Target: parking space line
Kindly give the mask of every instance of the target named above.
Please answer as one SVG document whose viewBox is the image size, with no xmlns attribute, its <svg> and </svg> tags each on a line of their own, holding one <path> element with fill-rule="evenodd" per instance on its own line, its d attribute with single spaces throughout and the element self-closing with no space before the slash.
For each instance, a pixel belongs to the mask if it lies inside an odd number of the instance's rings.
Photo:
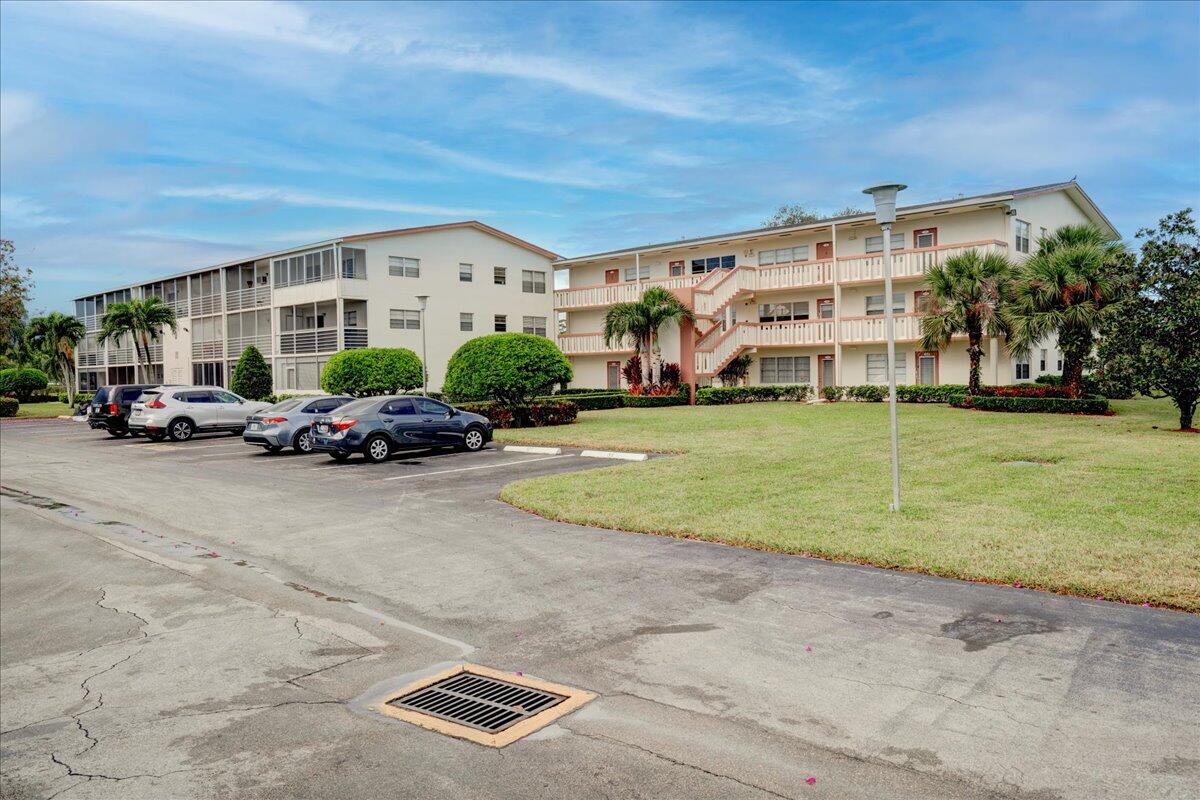
<svg viewBox="0 0 1200 800">
<path fill-rule="evenodd" d="M 324 470 L 344 468 L 346 465 L 343 463 L 333 463 L 317 467 L 308 467 L 307 470 Z M 489 448 L 475 453 L 472 457 L 476 457 L 487 454 L 503 455 L 503 450 Z M 441 458 L 456 455 L 462 455 L 459 453 L 446 453 L 444 454 L 431 456 L 434 458 Z M 406 451 L 400 451 L 398 458 L 403 459 L 403 453 Z M 397 462 L 387 462 L 391 464 Z"/>
<path fill-rule="evenodd" d="M 571 453 L 566 455 L 546 456 L 547 457 L 508 461 L 498 464 L 479 465 L 468 467 L 456 468 L 401 475 L 383 478 L 375 482 L 381 482 L 420 477 L 467 471 L 496 468 L 549 460 L 573 457 Z"/>
</svg>

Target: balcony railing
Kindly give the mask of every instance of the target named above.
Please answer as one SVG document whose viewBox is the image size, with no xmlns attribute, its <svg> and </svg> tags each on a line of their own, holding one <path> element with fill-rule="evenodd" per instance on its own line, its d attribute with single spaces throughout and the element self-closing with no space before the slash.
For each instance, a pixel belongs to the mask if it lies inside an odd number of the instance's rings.
<svg viewBox="0 0 1200 800">
<path fill-rule="evenodd" d="M 559 344 L 563 353 L 567 355 L 596 354 L 620 354 L 633 352 L 634 348 L 624 343 L 614 347 L 605 344 L 603 333 L 577 333 L 561 334 L 559 338 Z"/>
<path fill-rule="evenodd" d="M 922 276 L 933 266 L 944 262 L 947 258 L 972 250 L 1006 252 L 1006 243 L 996 240 L 982 240 L 962 243 L 941 245 L 932 248 L 899 250 L 892 253 L 893 278 L 909 278 Z M 882 281 L 883 253 L 876 253 L 862 256 L 838 257 L 838 283 L 872 282 Z"/>
<path fill-rule="evenodd" d="M 366 328 L 352 327 L 347 327 L 343 329 L 343 345 L 344 349 L 351 349 L 364 348 L 368 347 L 368 333 Z"/>
<path fill-rule="evenodd" d="M 223 341 L 212 341 L 202 342 L 192 341 L 192 355 L 193 359 L 202 359 L 211 360 L 224 358 L 225 354 Z"/>
<path fill-rule="evenodd" d="M 841 318 L 840 343 L 847 344 L 870 342 L 882 342 L 886 340 L 886 321 L 884 316 Z M 920 322 L 922 315 L 914 313 L 895 314 L 895 339 L 899 341 L 913 341 L 921 338 Z"/>
<path fill-rule="evenodd" d="M 85 326 L 85 330 L 90 332 L 99 330 L 101 317 L 103 315 L 95 314 L 90 315 L 85 315 L 77 317 Z"/>
<path fill-rule="evenodd" d="M 618 303 L 637 300 L 645 289 L 651 286 L 660 286 L 669 290 L 695 286 L 705 276 L 696 274 L 636 282 L 625 282 L 558 290 L 554 292 L 554 304 L 556 309 L 565 310 L 595 307 L 604 307 Z"/>
<path fill-rule="evenodd" d="M 192 298 L 190 310 L 192 316 L 215 314 L 222 312 L 222 295 L 217 294 L 213 295 L 205 295 Z"/>
<path fill-rule="evenodd" d="M 269 306 L 271 302 L 271 288 L 265 285 L 226 292 L 225 298 L 225 308 L 230 311 Z"/>
<path fill-rule="evenodd" d="M 263 355 L 271 355 L 272 338 L 269 333 L 255 336 L 231 337 L 228 341 L 228 351 L 231 357 L 238 357 L 248 347 L 253 346 L 257 348 Z"/>
<path fill-rule="evenodd" d="M 329 328 L 289 332 L 279 335 L 279 353 L 286 355 L 337 351 L 337 329 Z"/>
<path fill-rule="evenodd" d="M 806 321 L 771 322 L 743 322 L 735 325 L 723 334 L 706 334 L 695 352 L 696 373 L 708 375 L 715 374 L 743 349 L 753 347 L 801 346 L 810 345 L 832 345 L 834 340 L 835 324 L 834 320 L 810 320 Z"/>
<path fill-rule="evenodd" d="M 108 350 L 107 361 L 109 365 L 128 365 L 134 363 L 134 353 L 132 347 L 126 347 L 124 348 L 113 348 Z"/>
<path fill-rule="evenodd" d="M 87 352 L 77 351 L 78 366 L 83 367 L 101 366 L 104 362 L 103 353 L 99 352 Z"/>
<path fill-rule="evenodd" d="M 161 344 L 150 344 L 148 348 L 148 358 L 151 363 L 161 363 L 163 360 L 163 345 Z"/>
</svg>

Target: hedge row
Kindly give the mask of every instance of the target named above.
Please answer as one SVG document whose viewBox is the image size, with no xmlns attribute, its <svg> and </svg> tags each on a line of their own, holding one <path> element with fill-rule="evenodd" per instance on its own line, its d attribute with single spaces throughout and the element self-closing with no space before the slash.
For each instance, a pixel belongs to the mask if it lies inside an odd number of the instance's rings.
<svg viewBox="0 0 1200 800">
<path fill-rule="evenodd" d="M 580 411 L 622 408 L 625 404 L 626 395 L 622 392 L 608 392 L 589 394 L 574 394 L 568 395 L 569 401 L 575 404 Z M 538 402 L 551 402 L 563 399 L 561 394 L 545 397 L 536 398 Z"/>
<path fill-rule="evenodd" d="M 574 402 L 563 400 L 546 401 L 539 399 L 528 405 L 510 405 L 495 401 L 482 401 L 457 404 L 455 407 L 462 411 L 479 414 L 487 417 L 495 428 L 521 428 L 568 424 L 576 420 L 579 408 Z"/>
<path fill-rule="evenodd" d="M 966 394 L 967 386 L 958 384 L 945 384 L 941 385 L 897 385 L 897 402 L 908 403 L 948 403 L 953 397 Z M 822 391 L 822 396 L 828 401 L 853 400 L 864 402 L 884 402 L 888 397 L 888 386 L 879 384 L 867 384 L 851 386 L 825 386 Z"/>
<path fill-rule="evenodd" d="M 1045 384 L 1024 384 L 1022 385 L 996 386 L 981 386 L 979 393 L 985 396 L 1006 397 L 1067 398 L 1067 389 L 1061 385 Z"/>
<path fill-rule="evenodd" d="M 625 394 L 627 390 L 621 389 L 564 388 L 554 394 L 557 396 L 578 395 L 616 395 Z"/>
<path fill-rule="evenodd" d="M 19 403 L 15 398 L 5 397 L 0 397 L 0 418 L 5 417 L 15 417 L 19 409 Z"/>
<path fill-rule="evenodd" d="M 713 405 L 747 403 L 769 401 L 804 401 L 812 396 L 813 389 L 809 384 L 779 385 L 761 385 L 701 388 L 697 392 L 697 405 Z"/>
<path fill-rule="evenodd" d="M 627 395 L 623 398 L 625 407 L 634 408 L 648 408 L 684 405 L 688 404 L 689 398 L 688 393 L 679 393 L 671 395 Z"/>
<path fill-rule="evenodd" d="M 80 391 L 75 394 L 75 405 L 79 405 L 86 402 L 89 404 L 94 395 L 93 392 Z M 64 404 L 69 404 L 69 396 L 65 391 L 57 395 L 57 401 Z"/>
<path fill-rule="evenodd" d="M 1092 397 L 1080 399 L 1070 399 L 1051 397 L 1006 397 L 982 395 L 958 395 L 949 402 L 953 407 L 993 411 L 1020 413 L 1049 413 L 1105 415 L 1110 413 L 1109 400 L 1101 397 Z"/>
</svg>

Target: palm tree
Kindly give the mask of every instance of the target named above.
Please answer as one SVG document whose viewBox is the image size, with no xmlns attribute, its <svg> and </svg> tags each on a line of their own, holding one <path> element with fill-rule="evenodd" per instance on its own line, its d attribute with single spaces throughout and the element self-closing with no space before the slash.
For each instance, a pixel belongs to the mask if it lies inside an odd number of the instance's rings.
<svg viewBox="0 0 1200 800">
<path fill-rule="evenodd" d="M 679 298 L 662 287 L 652 286 L 644 291 L 641 297 L 636 301 L 615 304 L 606 312 L 604 322 L 605 345 L 611 346 L 625 342 L 633 345 L 636 352 L 644 352 L 648 383 L 655 383 L 654 374 L 656 363 L 662 360 L 652 357 L 660 352 L 658 344 L 658 331 L 664 324 L 673 323 L 679 325 L 684 320 L 694 320 L 694 314 Z"/>
<path fill-rule="evenodd" d="M 930 307 L 921 320 L 922 348 L 928 350 L 941 350 L 949 346 L 953 336 L 966 334 L 968 341 L 969 373 L 968 394 L 978 394 L 980 385 L 980 362 L 983 354 L 982 341 L 985 334 L 990 337 L 1007 336 L 1009 331 L 1001 311 L 1009 291 L 1013 268 L 1006 255 L 994 252 L 983 253 L 973 249 L 948 258 L 928 271 L 927 280 L 930 287 Z"/>
<path fill-rule="evenodd" d="M 76 390 L 74 372 L 74 356 L 75 348 L 86 333 L 85 325 L 75 317 L 56 312 L 52 312 L 44 316 L 33 318 L 29 323 L 25 334 L 31 346 L 46 353 L 52 376 L 61 381 L 65 385 L 69 403 L 73 408 Z"/>
<path fill-rule="evenodd" d="M 104 313 L 98 339 L 101 344 L 109 340 L 118 340 L 127 335 L 132 338 L 139 363 L 143 368 L 143 376 L 148 380 L 151 371 L 150 356 L 150 345 L 159 339 L 164 327 L 169 327 L 174 334 L 178 329 L 175 311 L 158 297 L 143 298 L 111 304 Z"/>
<path fill-rule="evenodd" d="M 1005 313 L 1011 332 L 1011 350 L 1020 357 L 1028 357 L 1036 343 L 1054 334 L 1063 357 L 1062 381 L 1069 397 L 1080 397 L 1084 362 L 1092 351 L 1105 308 L 1115 300 L 1116 289 L 1110 278 L 1114 262 L 1124 256 L 1124 246 L 1092 225 L 1069 225 L 1040 240 L 1038 252 L 1017 268 L 1012 300 Z"/>
</svg>

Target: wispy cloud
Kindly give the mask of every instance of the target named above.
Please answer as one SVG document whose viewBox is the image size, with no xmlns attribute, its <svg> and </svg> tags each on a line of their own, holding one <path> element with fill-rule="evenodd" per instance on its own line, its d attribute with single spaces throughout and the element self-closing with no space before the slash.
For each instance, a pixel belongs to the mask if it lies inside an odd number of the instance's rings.
<svg viewBox="0 0 1200 800">
<path fill-rule="evenodd" d="M 486 215 L 493 212 L 486 209 L 457 207 L 399 202 L 375 199 L 327 195 L 296 189 L 265 186 L 226 184 L 221 185 L 186 187 L 168 187 L 159 192 L 162 197 L 246 203 L 277 203 L 295 206 L 334 209 L 346 209 L 437 216 L 456 217 Z"/>
<path fill-rule="evenodd" d="M 66 223 L 69 219 L 51 213 L 44 205 L 32 199 L 18 195 L 5 194 L 0 196 L 0 225 L 6 229 L 13 228 L 27 228 Z"/>
</svg>

